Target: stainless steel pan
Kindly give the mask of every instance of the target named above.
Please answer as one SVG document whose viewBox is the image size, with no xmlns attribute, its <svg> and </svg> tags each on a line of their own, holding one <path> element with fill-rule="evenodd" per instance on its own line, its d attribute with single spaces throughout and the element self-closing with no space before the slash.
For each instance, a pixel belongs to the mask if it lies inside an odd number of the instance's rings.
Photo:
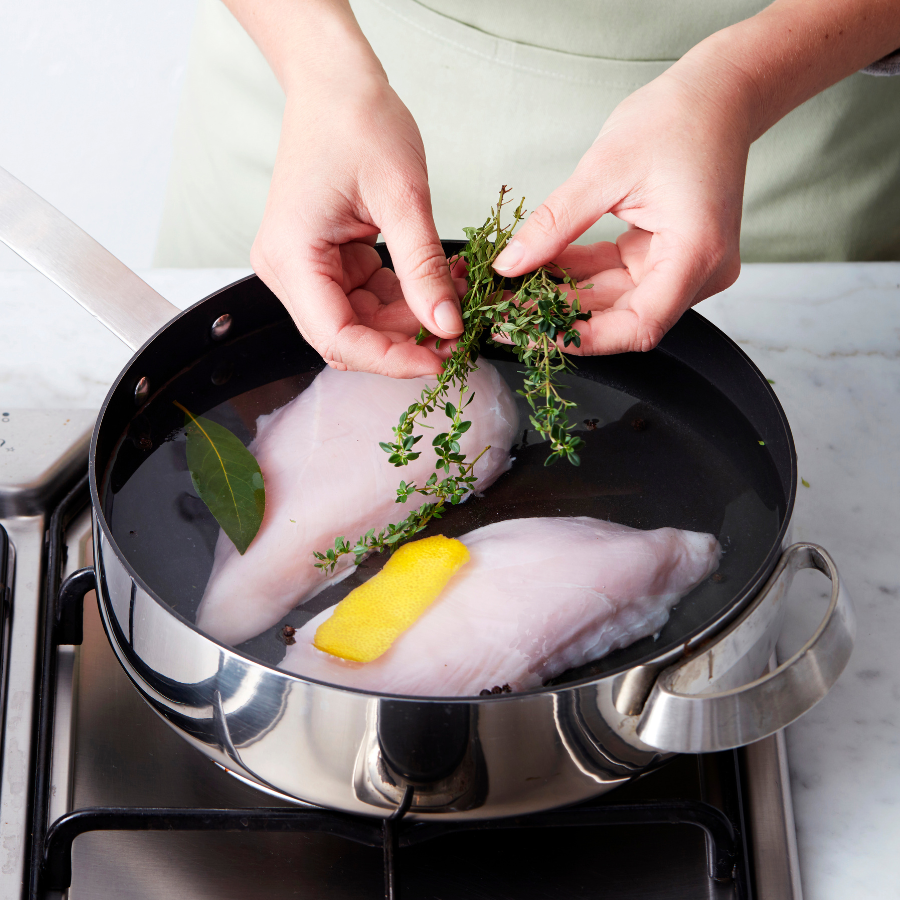
<svg viewBox="0 0 900 900">
<path fill-rule="evenodd" d="M 828 552 L 812 544 L 787 545 L 797 477 L 792 437 L 777 398 L 756 368 L 733 343 L 696 313 L 687 313 L 655 352 L 578 361 L 586 394 L 637 398 L 576 475 L 559 465 L 527 496 L 498 484 L 487 493 L 494 499 L 464 515 L 535 514 L 566 496 L 573 508 L 654 525 L 692 523 L 707 500 L 743 478 L 756 479 L 753 495 L 728 496 L 713 526 L 727 548 L 720 577 L 683 600 L 656 641 L 649 638 L 530 693 L 456 699 L 381 696 L 323 684 L 279 671 L 258 647 L 229 648 L 206 636 L 170 605 L 165 574 L 193 555 L 179 546 L 151 498 L 144 520 L 163 523 L 139 551 L 128 548 L 111 517 L 116 492 L 177 424 L 170 413 L 173 390 L 188 391 L 198 413 L 287 374 L 313 373 L 322 363 L 296 332 L 281 305 L 256 278 L 243 279 L 181 313 L 87 235 L 5 171 L 0 169 L 0 239 L 54 281 L 137 352 L 109 392 L 93 435 L 90 464 L 96 558 L 93 577 L 82 575 L 77 589 L 87 592 L 96 580 L 101 613 L 114 652 L 144 699 L 182 736 L 218 764 L 265 791 L 350 812 L 386 816 L 406 802 L 413 816 L 480 818 L 548 809 L 596 796 L 648 770 L 673 753 L 712 751 L 751 743 L 788 725 L 822 698 L 846 665 L 853 645 L 854 619 L 850 600 Z M 778 637 L 791 578 L 800 568 L 815 568 L 831 581 L 831 601 L 822 624 L 801 650 L 771 673 L 763 674 Z M 669 452 L 641 457 L 624 436 L 635 410 L 657 417 L 673 448 L 702 442 L 701 460 L 727 446 L 720 479 L 709 476 L 708 488 L 686 462 L 678 471 Z M 650 499 L 640 485 L 627 490 L 617 468 L 633 458 L 657 487 Z M 518 466 L 527 470 L 529 451 L 523 438 Z M 466 517 L 445 527 L 465 531 Z"/>
</svg>

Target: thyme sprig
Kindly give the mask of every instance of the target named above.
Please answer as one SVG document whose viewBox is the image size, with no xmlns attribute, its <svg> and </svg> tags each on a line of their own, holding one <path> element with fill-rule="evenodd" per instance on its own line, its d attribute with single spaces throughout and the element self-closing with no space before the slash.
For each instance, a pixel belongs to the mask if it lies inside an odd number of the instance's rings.
<svg viewBox="0 0 900 900">
<path fill-rule="evenodd" d="M 525 215 L 523 199 L 513 213 L 513 223 L 503 226 L 501 216 L 509 190 L 504 185 L 497 204 L 482 227 L 464 229 L 468 242 L 457 258 L 465 263 L 469 288 L 460 302 L 464 329 L 434 386 L 423 389 L 418 399 L 403 412 L 393 430 L 394 440 L 378 444 L 397 468 L 419 458 L 421 451 L 414 449 L 424 435 L 413 433 L 416 425 L 429 428 L 424 419 L 439 408 L 450 421 L 448 430 L 438 434 L 431 440 L 437 456 L 436 469 L 422 487 L 402 480 L 397 489 L 396 503 L 404 503 L 415 493 L 430 499 L 399 523 L 391 524 L 376 534 L 372 528 L 352 545 L 341 535 L 330 550 L 314 553 L 317 567 L 330 573 L 341 556 L 353 553 L 357 564 L 369 553 L 394 549 L 396 545 L 422 531 L 432 519 L 440 519 L 447 504 L 457 505 L 473 490 L 477 480 L 473 473 L 476 462 L 491 448 L 487 446 L 473 461 L 467 462 L 458 442 L 473 423 L 463 418 L 464 409 L 475 399 L 467 384 L 468 375 L 477 368 L 480 341 L 485 332 L 505 337 L 523 366 L 524 384 L 518 391 L 531 407 L 530 424 L 551 445 L 545 466 L 565 457 L 573 465 L 581 464 L 578 452 L 585 443 L 572 432 L 567 411 L 577 404 L 562 397 L 560 376 L 573 366 L 557 344 L 581 346 L 575 321 L 590 319 L 591 312 L 581 312 L 577 282 L 566 270 L 546 267 L 509 280 L 496 273 L 492 265 Z M 428 336 L 423 327 L 416 342 Z M 560 282 L 569 288 L 568 295 L 562 292 Z"/>
</svg>

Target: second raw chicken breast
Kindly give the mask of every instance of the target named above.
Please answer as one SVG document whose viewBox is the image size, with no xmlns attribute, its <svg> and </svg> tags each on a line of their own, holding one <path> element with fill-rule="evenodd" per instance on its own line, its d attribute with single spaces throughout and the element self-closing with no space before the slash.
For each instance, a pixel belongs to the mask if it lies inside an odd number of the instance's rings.
<svg viewBox="0 0 900 900">
<path fill-rule="evenodd" d="M 436 600 L 378 659 L 364 663 L 345 661 L 312 646 L 317 627 L 334 612 L 329 608 L 296 632 L 296 645 L 290 646 L 280 667 L 304 677 L 380 693 L 433 696 L 467 696 L 507 683 L 513 691 L 538 687 L 546 680 L 661 630 L 673 606 L 717 568 L 721 549 L 714 535 L 670 528 L 644 531 L 588 517 L 508 519 L 476 530 L 458 538 L 470 551 L 470 560 L 452 578 Z"/>
<path fill-rule="evenodd" d="M 439 409 L 427 418 L 433 429 L 415 446 L 421 457 L 404 467 L 395 468 L 377 442 L 389 440 L 401 414 L 434 379 L 399 380 L 367 373 L 341 372 L 326 367 L 300 396 L 275 412 L 257 419 L 257 435 L 250 447 L 264 475 L 267 505 L 260 530 L 242 557 L 223 531 L 219 534 L 212 570 L 197 616 L 197 626 L 224 643 L 237 644 L 254 637 L 277 623 L 293 608 L 335 578 L 327 579 L 314 565 L 313 551 L 329 549 L 339 534 L 352 542 L 373 527 L 377 531 L 412 512 L 423 498 L 415 494 L 402 506 L 395 502 L 399 480 L 423 484 L 433 472 L 436 460 L 430 437 L 446 430 L 447 420 Z M 488 444 L 491 448 L 474 467 L 478 491 L 487 487 L 510 466 L 509 450 L 519 428 L 514 396 L 496 369 L 483 359 L 467 382 L 475 397 L 464 413 L 473 426 L 461 437 L 461 452 L 473 460 Z M 352 557 L 345 556 L 335 576 L 350 574 Z"/>
</svg>

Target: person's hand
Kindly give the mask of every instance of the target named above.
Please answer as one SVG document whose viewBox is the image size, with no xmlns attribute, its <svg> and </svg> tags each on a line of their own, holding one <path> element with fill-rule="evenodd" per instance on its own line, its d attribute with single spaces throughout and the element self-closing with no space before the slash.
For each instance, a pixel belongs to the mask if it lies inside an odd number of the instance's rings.
<svg viewBox="0 0 900 900">
<path fill-rule="evenodd" d="M 380 72 L 348 70 L 328 74 L 294 92 L 288 89 L 280 143 L 264 218 L 251 252 L 253 269 L 286 306 L 302 334 L 333 368 L 370 371 L 405 378 L 440 372 L 442 362 L 430 345 L 416 346 L 415 339 L 422 323 L 435 337 L 453 338 L 463 331 L 458 296 L 433 222 L 423 146 L 415 121 Z M 390 250 L 397 277 L 381 267 L 377 252 L 369 245 L 380 231 Z"/>
<path fill-rule="evenodd" d="M 594 312 L 590 321 L 576 323 L 582 337 L 580 349 L 570 345 L 567 352 L 597 354 L 651 350 L 688 307 L 732 285 L 740 272 L 739 237 L 745 168 L 752 135 L 738 91 L 722 90 L 726 79 L 722 71 L 703 72 L 700 67 L 679 64 L 624 100 L 613 112 L 572 176 L 533 212 L 494 264 L 501 275 L 520 275 L 552 261 L 592 288 L 580 291 L 582 308 Z M 632 226 L 616 240 L 587 246 L 570 244 L 609 211 Z"/>
<path fill-rule="evenodd" d="M 374 247 L 374 238 L 342 244 L 340 248 L 341 265 L 343 273 L 342 289 L 360 326 L 382 333 L 397 343 L 415 343 L 422 324 L 406 302 L 402 286 L 395 272 L 382 266 L 381 259 Z M 462 296 L 467 286 L 464 269 L 458 260 L 452 268 L 453 282 L 457 295 Z M 454 341 L 449 341 L 439 349 L 435 349 L 436 340 L 432 334 L 422 340 L 422 346 L 431 349 L 441 360 L 450 354 Z"/>
</svg>

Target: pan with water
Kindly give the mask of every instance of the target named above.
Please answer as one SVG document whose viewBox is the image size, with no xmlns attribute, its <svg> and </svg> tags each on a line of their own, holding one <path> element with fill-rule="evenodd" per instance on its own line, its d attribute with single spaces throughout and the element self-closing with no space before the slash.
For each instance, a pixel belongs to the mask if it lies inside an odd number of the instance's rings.
<svg viewBox="0 0 900 900">
<path fill-rule="evenodd" d="M 136 351 L 108 393 L 92 441 L 88 470 L 94 518 L 95 578 L 82 571 L 69 586 L 69 601 L 94 584 L 111 646 L 135 686 L 156 712 L 204 754 L 257 786 L 319 805 L 372 816 L 403 813 L 479 819 L 538 811 L 595 797 L 657 765 L 662 754 L 740 746 L 784 727 L 822 698 L 846 664 L 853 639 L 852 608 L 827 552 L 803 543 L 782 554 L 796 491 L 796 461 L 790 429 L 769 384 L 737 346 L 694 312 L 687 312 L 653 353 L 581 360 L 571 388 L 587 447 L 581 468 L 542 467 L 544 451 L 523 429 L 513 468 L 482 497 L 474 497 L 440 524 L 450 534 L 510 516 L 584 513 L 646 528 L 665 525 L 712 531 L 726 548 L 719 575 L 684 597 L 662 633 L 609 656 L 594 667 L 563 675 L 569 682 L 500 696 L 452 698 L 391 697 L 314 682 L 273 668 L 282 652 L 272 632 L 233 651 L 193 626 L 196 605 L 208 576 L 217 527 L 194 496 L 181 446 L 182 406 L 217 419 L 250 442 L 257 417 L 287 402 L 310 383 L 322 362 L 299 335 L 284 308 L 256 277 L 244 278 L 181 313 L 22 184 L 0 170 L 0 205 L 14 214 L 0 217 L 0 238 L 49 275 Z M 811 565 L 828 575 L 834 588 L 827 618 L 803 651 L 767 677 L 759 678 L 778 629 L 783 590 L 792 572 Z M 699 693 L 716 651 L 726 648 L 749 682 L 720 694 Z M 458 725 L 456 766 L 449 775 L 441 724 Z M 499 351 L 494 354 L 514 387 L 517 366 Z M 677 695 L 668 688 L 683 675 L 690 693 Z M 362 579 L 380 562 L 372 558 L 356 577 Z M 632 670 L 634 663 L 651 658 L 653 666 Z M 770 590 L 762 588 L 778 565 Z M 386 435 L 363 435 L 374 444 Z"/>
<path fill-rule="evenodd" d="M 640 663 L 706 628 L 756 586 L 782 535 L 788 506 L 777 466 L 762 435 L 727 396 L 675 356 L 658 349 L 650 354 L 577 360 L 577 370 L 567 377 L 567 395 L 578 404 L 570 414 L 585 445 L 578 468 L 564 461 L 545 468 L 547 447 L 528 426 L 527 404 L 519 397 L 521 430 L 512 451 L 513 467 L 481 496 L 472 496 L 422 533 L 456 536 L 499 520 L 533 516 L 589 516 L 644 529 L 668 526 L 715 534 L 724 551 L 718 572 L 682 599 L 660 633 L 554 679 L 556 684 L 587 679 Z M 183 418 L 174 401 L 228 428 L 248 445 L 254 437 L 257 418 L 293 400 L 312 382 L 322 363 L 289 328 L 273 326 L 252 333 L 203 359 L 173 380 L 131 424 L 107 471 L 103 493 L 105 515 L 116 543 L 139 577 L 178 614 L 192 623 L 210 573 L 219 526 L 194 490 L 187 467 Z M 367 559 L 353 575 L 297 608 L 271 629 L 239 646 L 240 652 L 269 665 L 278 665 L 285 652 L 284 626 L 298 628 L 375 573 L 386 560 L 378 554 Z M 503 349 L 489 347 L 486 353 L 514 391 L 521 385 L 520 365 Z M 364 435 L 376 454 L 387 435 Z"/>
</svg>

